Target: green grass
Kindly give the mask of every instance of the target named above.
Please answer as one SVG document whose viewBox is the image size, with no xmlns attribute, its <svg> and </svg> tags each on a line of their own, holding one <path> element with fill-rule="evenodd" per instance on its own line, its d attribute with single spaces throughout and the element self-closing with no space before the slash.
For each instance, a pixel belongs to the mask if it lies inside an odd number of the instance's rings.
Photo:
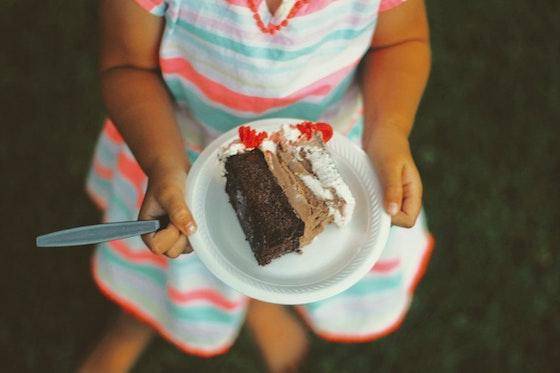
<svg viewBox="0 0 560 373">
<path fill-rule="evenodd" d="M 426 187 L 425 206 L 438 244 L 427 274 L 417 292 L 409 316 L 398 332 L 373 344 L 353 345 L 331 344 L 314 338 L 308 367 L 310 371 L 340 372 L 461 371 L 553 371 L 560 358 L 560 261 L 557 249 L 560 241 L 559 153 L 560 55 L 560 2 L 549 2 L 546 8 L 523 1 L 428 0 L 433 37 L 434 71 L 411 139 Z M 63 227 L 96 222 L 100 217 L 83 192 L 82 185 L 103 113 L 95 71 L 96 19 L 95 2 L 53 0 L 40 2 L 4 0 L 0 6 L 3 41 L 0 63 L 2 133 L 0 142 L 3 259 L 0 263 L 2 305 L 0 309 L 0 359 L 3 371 L 72 371 L 118 310 L 96 291 L 89 275 L 90 248 L 38 250 L 34 245 L 34 236 Z M 136 372 L 171 371 L 260 371 L 263 367 L 245 330 L 230 353 L 208 361 L 184 355 L 162 340 L 156 340 L 138 364 Z"/>
</svg>

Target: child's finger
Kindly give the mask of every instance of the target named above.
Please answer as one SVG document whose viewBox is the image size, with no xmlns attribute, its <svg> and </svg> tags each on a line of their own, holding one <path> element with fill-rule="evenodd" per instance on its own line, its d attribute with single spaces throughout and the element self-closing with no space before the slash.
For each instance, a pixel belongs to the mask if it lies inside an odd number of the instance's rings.
<svg viewBox="0 0 560 373">
<path fill-rule="evenodd" d="M 392 223 L 399 226 L 409 228 L 414 226 L 415 224 L 421 208 L 422 198 L 422 185 L 419 173 L 414 166 L 406 165 L 403 170 L 403 200 L 401 210 L 400 212 L 392 217 Z"/>
<path fill-rule="evenodd" d="M 383 188 L 385 209 L 389 215 L 394 216 L 401 210 L 402 194 L 402 167 L 388 164 L 380 168 L 379 171 L 380 180 Z"/>
<path fill-rule="evenodd" d="M 402 212 L 410 218 L 409 224 L 414 225 L 417 217 L 419 215 L 422 203 L 422 184 L 420 176 L 416 168 L 414 167 L 405 167 L 403 174 L 403 197 Z"/>
<path fill-rule="evenodd" d="M 192 246 L 191 245 L 187 237 L 187 242 L 183 252 L 184 254 L 188 254 L 193 252 Z"/>
<path fill-rule="evenodd" d="M 196 226 L 191 213 L 186 204 L 182 191 L 178 189 L 177 190 L 173 190 L 162 193 L 159 200 L 161 205 L 166 211 L 169 216 L 171 222 L 185 235 L 193 234 L 196 229 Z"/>
<path fill-rule="evenodd" d="M 149 239 L 148 246 L 154 253 L 159 254 L 164 254 L 168 252 L 174 245 L 177 241 L 181 235 L 179 230 L 173 224 L 169 224 L 167 227 L 155 233 L 153 237 Z"/>
<path fill-rule="evenodd" d="M 165 254 L 167 256 L 171 258 L 176 258 L 180 255 L 184 253 L 185 248 L 187 244 L 187 237 L 181 234 L 177 240 L 174 244 Z"/>
<path fill-rule="evenodd" d="M 410 228 L 414 226 L 415 222 L 416 219 L 411 216 L 408 215 L 401 211 L 395 215 L 391 218 L 391 223 L 394 225 L 405 228 Z"/>
<path fill-rule="evenodd" d="M 140 208 L 138 219 L 141 220 L 149 220 L 156 219 L 165 213 L 159 204 L 155 199 L 152 194 L 148 191 L 145 196 L 141 209 Z M 152 247 L 152 243 L 156 233 L 156 232 L 142 235 L 142 239 L 146 245 L 150 248 Z"/>
</svg>

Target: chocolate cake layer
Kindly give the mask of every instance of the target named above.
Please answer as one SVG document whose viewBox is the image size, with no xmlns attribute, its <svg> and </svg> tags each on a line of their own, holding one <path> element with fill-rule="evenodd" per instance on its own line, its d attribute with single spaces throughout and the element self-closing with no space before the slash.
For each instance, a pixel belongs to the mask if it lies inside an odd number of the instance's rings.
<svg viewBox="0 0 560 373">
<path fill-rule="evenodd" d="M 292 207 L 277 180 L 270 170 L 261 150 L 255 149 L 247 152 L 228 157 L 225 162 L 226 178 L 226 192 L 237 215 L 243 230 L 259 264 L 264 265 L 268 264 L 271 260 L 289 252 L 298 251 L 300 240 L 304 233 L 304 224 Z"/>
</svg>

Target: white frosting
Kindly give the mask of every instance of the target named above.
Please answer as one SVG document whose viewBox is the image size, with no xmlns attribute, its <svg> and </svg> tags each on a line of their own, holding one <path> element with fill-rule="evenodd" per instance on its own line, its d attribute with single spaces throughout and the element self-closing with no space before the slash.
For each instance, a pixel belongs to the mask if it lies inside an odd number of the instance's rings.
<svg viewBox="0 0 560 373">
<path fill-rule="evenodd" d="M 334 206 L 330 206 L 328 207 L 329 213 L 332 217 L 333 216 L 335 224 L 340 227 L 344 226 L 347 222 L 347 220 L 343 216 L 338 209 L 333 207 Z"/>
<path fill-rule="evenodd" d="M 347 221 L 349 221 L 353 214 L 355 206 L 355 201 L 353 197 L 352 198 L 351 204 L 347 202 L 345 206 L 343 208 L 343 215 L 345 219 L 344 225 Z"/>
<path fill-rule="evenodd" d="M 282 128 L 283 134 L 287 141 L 292 142 L 293 142 L 297 141 L 301 134 L 301 133 L 297 127 L 290 125 L 286 124 L 282 126 Z"/>
<path fill-rule="evenodd" d="M 333 195 L 331 190 L 324 188 L 320 181 L 316 178 L 310 175 L 298 175 L 307 187 L 319 198 L 323 200 L 333 200 Z"/>
<path fill-rule="evenodd" d="M 355 205 L 355 200 L 349 188 L 340 175 L 329 153 L 323 148 L 315 146 L 303 146 L 303 150 L 308 161 L 310 162 L 313 172 L 317 177 L 317 179 L 323 189 L 334 189 L 335 192 L 346 204 L 342 210 L 342 215 L 336 224 L 340 226 L 345 224 L 352 216 Z M 338 217 L 335 215 L 335 223 Z"/>
<path fill-rule="evenodd" d="M 276 143 L 271 140 L 267 139 L 264 139 L 259 147 L 262 152 L 268 151 L 272 153 L 276 153 L 277 145 Z"/>
<path fill-rule="evenodd" d="M 244 144 L 236 141 L 223 148 L 222 149 L 221 158 L 225 158 L 242 153 L 246 150 L 246 148 Z"/>
</svg>

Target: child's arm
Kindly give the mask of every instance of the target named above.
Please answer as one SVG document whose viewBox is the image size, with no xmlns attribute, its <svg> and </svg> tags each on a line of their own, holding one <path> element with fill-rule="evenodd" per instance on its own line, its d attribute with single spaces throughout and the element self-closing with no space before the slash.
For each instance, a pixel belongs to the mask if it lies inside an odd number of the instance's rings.
<svg viewBox="0 0 560 373">
<path fill-rule="evenodd" d="M 110 116 L 116 125 L 142 168 L 149 178 L 148 190 L 140 212 L 140 219 L 149 219 L 168 213 L 172 224 L 156 234 L 143 237 L 148 246 L 155 252 L 173 257 L 177 256 L 186 250 L 187 246 L 186 236 L 194 230 L 194 222 L 184 200 L 185 179 L 188 168 L 188 162 L 184 152 L 181 134 L 175 119 L 172 101 L 167 92 L 160 74 L 158 59 L 159 46 L 164 24 L 163 18 L 156 17 L 143 10 L 131 0 L 103 0 L 101 4 L 101 49 L 100 62 L 102 94 Z"/>
<path fill-rule="evenodd" d="M 419 213 L 421 205 L 422 185 L 420 177 L 410 152 L 408 136 L 412 128 L 417 108 L 428 78 L 430 66 L 430 52 L 428 24 L 423 0 L 408 0 L 407 2 L 391 10 L 380 14 L 377 27 L 372 44 L 372 50 L 365 58 L 361 84 L 364 97 L 364 115 L 365 125 L 363 141 L 364 147 L 377 167 L 384 190 L 385 208 L 392 216 L 393 224 L 408 227 L 413 226 Z"/>
</svg>

